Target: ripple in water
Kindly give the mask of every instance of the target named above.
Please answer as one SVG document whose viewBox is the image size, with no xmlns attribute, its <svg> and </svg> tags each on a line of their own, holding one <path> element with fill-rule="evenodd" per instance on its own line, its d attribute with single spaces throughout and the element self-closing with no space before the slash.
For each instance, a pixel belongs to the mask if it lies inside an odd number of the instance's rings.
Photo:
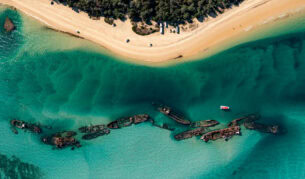
<svg viewBox="0 0 305 179">
<path fill-rule="evenodd" d="M 305 126 L 303 119 L 305 115 L 303 111 L 305 96 L 304 88 L 305 76 L 305 33 L 297 33 L 245 44 L 223 52 L 205 60 L 165 67 L 148 67 L 119 61 L 111 57 L 85 50 L 47 51 L 43 54 L 35 53 L 35 49 L 31 49 L 31 54 L 23 50 L 16 61 L 13 57 L 9 59 L 11 63 L 5 63 L 0 65 L 0 134 L 2 135 L 0 152 L 9 155 L 15 155 L 23 160 L 38 165 L 48 178 L 97 178 L 101 176 L 108 178 L 120 177 L 129 178 L 184 178 L 188 177 L 203 178 L 253 178 L 254 174 L 263 178 L 277 178 L 281 176 L 288 178 L 298 178 L 304 176 L 304 153 L 301 149 L 305 147 L 303 130 Z M 39 122 L 50 125 L 59 130 L 75 129 L 84 124 L 106 123 L 118 117 L 135 113 L 149 113 L 160 123 L 166 122 L 173 125 L 168 119 L 156 112 L 151 106 L 151 102 L 162 102 L 184 112 L 192 121 L 213 118 L 225 124 L 233 118 L 249 113 L 258 112 L 262 114 L 264 123 L 277 123 L 285 127 L 288 132 L 281 136 L 272 136 L 242 129 L 243 136 L 234 138 L 228 142 L 218 141 L 206 144 L 195 138 L 179 142 L 173 140 L 173 133 L 152 127 L 147 123 L 115 131 L 109 135 L 90 142 L 84 142 L 84 146 L 78 150 L 52 151 L 49 146 L 40 145 L 39 137 L 24 132 L 16 136 L 9 131 L 8 120 L 14 117 L 33 122 Z M 221 104 L 229 104 L 232 108 L 232 113 L 223 113 L 218 109 Z"/>
<path fill-rule="evenodd" d="M 23 39 L 22 28 L 23 28 L 22 24 L 22 20 L 20 14 L 16 11 L 10 9 L 6 9 L 0 8 L 0 63 L 2 63 L 6 61 L 6 59 L 12 58 L 12 56 L 16 55 L 16 51 L 21 47 L 23 43 Z M 5 31 L 3 27 L 6 17 L 8 17 L 12 20 L 16 27 L 16 31 L 15 29 L 14 31 L 9 33 Z"/>
</svg>

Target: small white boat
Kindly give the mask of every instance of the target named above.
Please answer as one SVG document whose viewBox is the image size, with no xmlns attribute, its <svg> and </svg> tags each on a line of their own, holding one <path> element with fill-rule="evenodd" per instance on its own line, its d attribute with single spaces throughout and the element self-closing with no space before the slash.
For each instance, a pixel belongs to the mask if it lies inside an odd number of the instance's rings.
<svg viewBox="0 0 305 179">
<path fill-rule="evenodd" d="M 222 106 L 221 104 L 220 108 L 221 110 L 228 111 L 230 110 L 230 107 L 228 106 Z"/>
</svg>

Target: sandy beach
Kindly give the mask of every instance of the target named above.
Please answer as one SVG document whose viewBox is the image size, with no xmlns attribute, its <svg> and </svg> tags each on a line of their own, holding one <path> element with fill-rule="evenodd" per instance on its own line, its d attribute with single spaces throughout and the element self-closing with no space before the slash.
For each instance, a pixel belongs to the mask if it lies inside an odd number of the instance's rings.
<svg viewBox="0 0 305 179">
<path fill-rule="evenodd" d="M 183 32 L 179 34 L 170 33 L 168 28 L 164 35 L 156 33 L 146 36 L 142 36 L 135 34 L 132 30 L 130 21 L 122 22 L 118 20 L 115 22 L 118 26 L 114 27 L 105 23 L 103 19 L 99 20 L 92 20 L 83 12 L 77 13 L 70 8 L 60 4 L 51 5 L 50 0 L 0 0 L 0 3 L 12 6 L 32 17 L 38 20 L 47 26 L 54 29 L 76 35 L 89 40 L 98 44 L 121 57 L 140 61 L 153 62 L 161 62 L 179 60 L 183 57 L 183 59 L 188 59 L 198 55 L 202 56 L 210 54 L 211 51 L 226 42 L 231 41 L 242 35 L 254 30 L 259 27 L 263 26 L 277 20 L 297 12 L 304 11 L 305 7 L 305 0 L 246 0 L 239 6 L 228 10 L 215 18 L 208 18 L 202 23 L 197 22 L 197 28 L 191 31 Z M 130 43 L 126 43 L 126 39 L 130 39 Z M 81 32 L 78 35 L 77 31 Z M 151 48 L 149 44 L 153 45 Z"/>
</svg>

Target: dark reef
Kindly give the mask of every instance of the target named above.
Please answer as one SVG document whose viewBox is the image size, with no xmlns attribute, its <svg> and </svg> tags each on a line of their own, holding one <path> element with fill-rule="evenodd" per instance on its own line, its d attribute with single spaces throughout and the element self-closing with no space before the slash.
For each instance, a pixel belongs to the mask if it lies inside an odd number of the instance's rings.
<svg viewBox="0 0 305 179">
<path fill-rule="evenodd" d="M 11 31 L 15 30 L 16 27 L 15 26 L 12 20 L 8 17 L 7 16 L 4 24 L 4 28 L 7 32 L 11 32 Z"/>
<path fill-rule="evenodd" d="M 34 165 L 23 162 L 18 158 L 14 156 L 13 155 L 10 159 L 8 156 L 1 154 L 0 155 L 0 178 L 3 179 L 5 178 L 10 179 L 38 179 L 43 177 L 43 175 L 39 167 L 38 167 Z"/>
</svg>

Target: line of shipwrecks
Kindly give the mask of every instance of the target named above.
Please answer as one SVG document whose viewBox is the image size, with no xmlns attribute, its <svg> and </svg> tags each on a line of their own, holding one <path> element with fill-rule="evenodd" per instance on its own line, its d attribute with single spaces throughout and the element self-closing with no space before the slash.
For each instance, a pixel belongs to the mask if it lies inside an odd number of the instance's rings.
<svg viewBox="0 0 305 179">
<path fill-rule="evenodd" d="M 78 128 L 79 132 L 83 134 L 81 138 L 83 140 L 89 140 L 94 139 L 101 136 L 110 134 L 110 129 L 119 129 L 125 127 L 131 126 L 133 124 L 138 124 L 149 120 L 153 123 L 151 120 L 149 115 L 145 114 L 140 114 L 134 116 L 119 118 L 119 119 L 109 123 L 108 125 L 101 124 L 99 125 L 93 125 L 85 126 Z M 82 147 L 79 141 L 76 137 L 78 132 L 72 131 L 63 131 L 61 132 L 57 132 L 48 136 L 44 136 L 40 139 L 43 143 L 54 146 L 56 148 L 60 149 L 70 147 L 73 149 L 76 147 Z M 15 134 L 19 134 L 17 129 L 19 129 L 27 131 L 38 134 L 42 134 L 42 126 L 40 125 L 27 122 L 20 120 L 14 119 L 10 121 L 11 127 L 12 125 L 12 130 Z M 49 130 L 51 128 L 46 126 Z"/>
<path fill-rule="evenodd" d="M 260 119 L 260 116 L 256 114 L 247 115 L 243 117 L 232 120 L 227 126 L 228 127 L 221 129 L 213 130 L 209 129 L 219 124 L 219 122 L 215 120 L 205 120 L 193 122 L 185 118 L 180 114 L 169 107 L 162 105 L 158 105 L 157 110 L 178 123 L 189 128 L 189 130 L 174 135 L 175 140 L 182 140 L 190 138 L 194 136 L 201 136 L 200 139 L 206 142 L 210 140 L 224 139 L 226 141 L 236 135 L 241 135 L 241 125 L 250 130 L 255 130 L 266 133 L 279 134 L 279 127 L 276 125 L 267 125 L 255 122 Z M 79 132 L 83 134 L 81 138 L 83 140 L 90 140 L 102 136 L 110 134 L 111 130 L 119 129 L 130 126 L 134 124 L 136 125 L 145 122 L 150 122 L 154 126 L 172 131 L 175 130 L 166 124 L 160 125 L 156 124 L 154 120 L 147 114 L 140 114 L 121 118 L 120 118 L 105 125 L 104 124 L 84 126 L 79 128 Z M 70 147 L 73 149 L 76 147 L 81 147 L 80 141 L 77 137 L 77 132 L 73 131 L 62 131 L 50 135 L 44 136 L 41 139 L 43 143 L 51 145 L 59 149 Z M 32 132 L 38 134 L 43 134 L 42 127 L 43 126 L 35 124 L 15 119 L 10 121 L 14 134 L 18 134 L 17 129 L 20 129 Z M 49 129 L 51 127 L 45 127 Z"/>
</svg>

